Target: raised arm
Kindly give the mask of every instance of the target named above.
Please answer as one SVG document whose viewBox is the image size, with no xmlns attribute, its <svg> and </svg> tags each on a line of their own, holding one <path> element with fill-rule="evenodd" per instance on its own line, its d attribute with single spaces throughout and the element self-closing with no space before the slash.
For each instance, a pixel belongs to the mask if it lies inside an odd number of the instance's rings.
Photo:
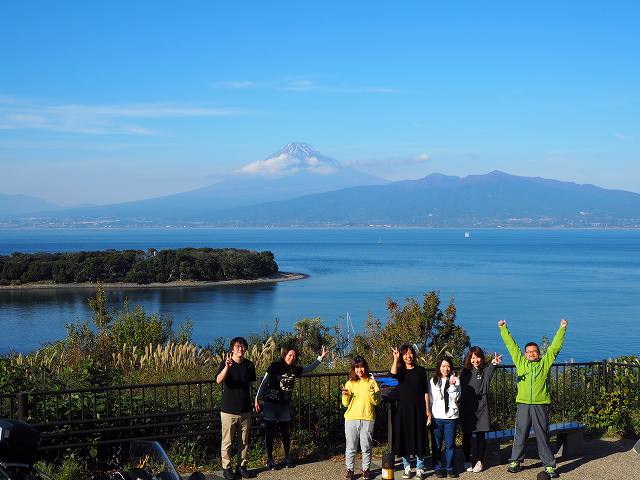
<svg viewBox="0 0 640 480">
<path fill-rule="evenodd" d="M 508 330 L 505 320 L 499 320 L 498 325 L 501 335 L 506 347 L 509 352 L 516 367 L 520 367 L 524 365 L 526 361 L 527 361 Z"/>
<path fill-rule="evenodd" d="M 392 364 L 390 369 L 390 373 L 395 376 L 398 372 L 400 359 L 400 353 L 398 348 L 396 347 L 392 347 L 392 351 L 393 359 Z"/>
<path fill-rule="evenodd" d="M 502 355 L 494 352 L 494 356 L 492 360 L 484 369 L 484 373 L 485 381 L 487 385 L 490 383 L 491 379 L 495 372 L 498 365 L 502 363 Z"/>
<path fill-rule="evenodd" d="M 219 371 L 216 377 L 216 383 L 219 384 L 223 382 L 228 374 L 229 370 L 232 366 L 233 364 L 232 355 L 229 351 L 229 353 L 227 353 L 224 366 Z"/>
<path fill-rule="evenodd" d="M 307 373 L 309 373 L 316 369 L 321 363 L 322 361 L 326 356 L 328 352 L 324 345 L 321 348 L 321 352 L 317 358 L 310 364 L 302 368 L 302 374 Z"/>
<path fill-rule="evenodd" d="M 548 357 L 548 361 L 551 365 L 555 360 L 563 346 L 565 336 L 568 323 L 566 319 L 561 319 L 559 328 L 557 331 L 551 344 L 547 349 L 544 357 Z"/>
</svg>

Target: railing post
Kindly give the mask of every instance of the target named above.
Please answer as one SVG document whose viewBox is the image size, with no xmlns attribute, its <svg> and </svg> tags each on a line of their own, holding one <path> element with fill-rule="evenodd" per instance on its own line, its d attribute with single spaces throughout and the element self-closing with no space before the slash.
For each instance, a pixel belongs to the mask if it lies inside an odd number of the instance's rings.
<svg viewBox="0 0 640 480">
<path fill-rule="evenodd" d="M 393 446 L 393 428 L 392 413 L 392 409 L 391 400 L 386 401 L 387 407 L 387 434 L 388 452 L 392 452 Z"/>
<path fill-rule="evenodd" d="M 22 421 L 26 421 L 28 417 L 28 394 L 25 392 L 20 392 L 16 394 L 17 415 L 17 419 Z"/>
</svg>

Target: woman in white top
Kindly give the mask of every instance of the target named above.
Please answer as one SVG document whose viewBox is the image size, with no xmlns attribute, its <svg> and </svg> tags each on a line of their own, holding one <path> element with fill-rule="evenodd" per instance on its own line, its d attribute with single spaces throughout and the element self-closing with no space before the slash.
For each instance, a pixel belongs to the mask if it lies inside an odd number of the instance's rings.
<svg viewBox="0 0 640 480">
<path fill-rule="evenodd" d="M 459 414 L 458 401 L 460 397 L 460 383 L 458 378 L 452 371 L 452 362 L 447 356 L 438 360 L 434 374 L 429 383 L 429 390 L 430 408 L 432 413 L 435 444 L 433 445 L 434 467 L 435 473 L 438 478 L 450 477 L 455 478 L 459 477 L 454 470 L 455 437 Z M 441 449 L 444 443 L 445 461 L 443 466 Z"/>
</svg>

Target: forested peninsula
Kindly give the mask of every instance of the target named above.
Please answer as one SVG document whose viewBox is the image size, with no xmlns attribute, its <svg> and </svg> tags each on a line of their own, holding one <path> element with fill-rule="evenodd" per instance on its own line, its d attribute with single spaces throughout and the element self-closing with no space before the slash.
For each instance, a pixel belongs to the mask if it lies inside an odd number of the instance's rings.
<svg viewBox="0 0 640 480">
<path fill-rule="evenodd" d="M 107 284 L 160 285 L 183 284 L 196 284 L 218 282 L 230 283 L 234 281 L 242 282 L 261 279 L 283 280 L 292 278 L 279 273 L 273 253 L 269 251 L 258 252 L 249 250 L 229 248 L 216 249 L 210 248 L 189 248 L 157 250 L 151 247 L 147 250 L 114 250 L 83 252 L 53 253 L 13 253 L 7 256 L 0 256 L 0 287 L 20 287 L 46 285 L 74 285 L 102 283 Z"/>
</svg>

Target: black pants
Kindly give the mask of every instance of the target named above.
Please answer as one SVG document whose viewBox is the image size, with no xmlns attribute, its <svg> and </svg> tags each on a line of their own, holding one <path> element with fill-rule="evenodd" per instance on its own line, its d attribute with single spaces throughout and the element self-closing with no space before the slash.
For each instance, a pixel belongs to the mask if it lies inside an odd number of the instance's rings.
<svg viewBox="0 0 640 480">
<path fill-rule="evenodd" d="M 484 463 L 485 461 L 486 442 L 485 437 L 485 432 L 475 432 L 476 442 L 476 460 Z M 474 433 L 463 433 L 463 450 L 465 462 L 470 462 L 471 456 L 471 437 Z"/>
<path fill-rule="evenodd" d="M 285 457 L 290 457 L 290 451 L 291 438 L 290 429 L 290 422 L 265 421 L 265 446 L 268 459 L 273 459 L 273 448 L 276 429 L 276 424 L 278 424 L 282 440 Z"/>
</svg>

